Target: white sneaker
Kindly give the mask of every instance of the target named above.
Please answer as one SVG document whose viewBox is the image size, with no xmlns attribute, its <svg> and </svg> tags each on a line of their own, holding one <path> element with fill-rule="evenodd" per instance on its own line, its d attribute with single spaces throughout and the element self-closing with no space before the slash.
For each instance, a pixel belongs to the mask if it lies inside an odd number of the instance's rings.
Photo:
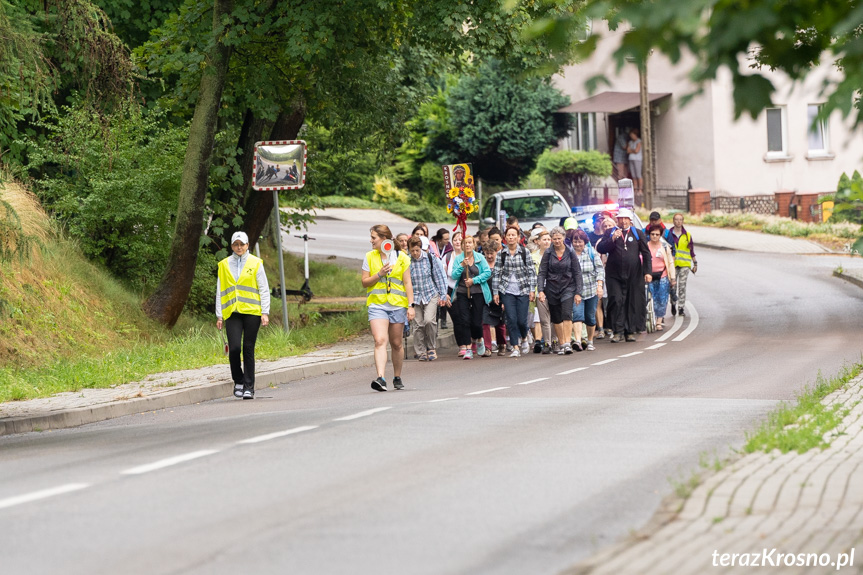
<svg viewBox="0 0 863 575">
<path fill-rule="evenodd" d="M 526 339 L 522 342 L 521 347 L 521 355 L 525 355 L 529 354 L 530 350 L 530 342 Z"/>
<path fill-rule="evenodd" d="M 520 356 L 520 353 L 518 347 L 513 347 L 512 352 L 511 352 L 509 357 L 514 358 L 516 358 Z"/>
<path fill-rule="evenodd" d="M 483 356 L 485 352 L 485 347 L 484 342 L 481 338 L 477 343 L 477 356 Z"/>
</svg>

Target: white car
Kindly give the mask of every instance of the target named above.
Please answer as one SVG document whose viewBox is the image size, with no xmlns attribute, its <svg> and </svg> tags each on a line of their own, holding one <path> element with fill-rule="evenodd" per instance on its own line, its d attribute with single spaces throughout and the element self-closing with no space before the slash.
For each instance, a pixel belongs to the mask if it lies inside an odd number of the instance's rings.
<svg viewBox="0 0 863 575">
<path fill-rule="evenodd" d="M 530 189 L 499 192 L 491 196 L 486 200 L 481 213 L 480 228 L 484 229 L 500 224 L 499 217 L 501 210 L 505 211 L 507 216 L 516 216 L 522 229 L 529 230 L 537 221 L 548 229 L 561 224 L 561 220 L 571 215 L 570 207 L 562 195 L 553 189 Z"/>
</svg>

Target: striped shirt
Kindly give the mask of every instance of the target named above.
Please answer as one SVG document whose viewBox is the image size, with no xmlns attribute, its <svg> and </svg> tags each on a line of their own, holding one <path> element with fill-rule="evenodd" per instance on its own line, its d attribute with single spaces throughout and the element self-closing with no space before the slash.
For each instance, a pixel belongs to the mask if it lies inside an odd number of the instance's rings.
<svg viewBox="0 0 863 575">
<path fill-rule="evenodd" d="M 518 283 L 518 289 L 519 295 L 527 295 L 535 291 L 537 286 L 537 276 L 532 257 L 524 246 L 519 245 L 515 255 L 510 254 L 507 246 L 497 253 L 491 281 L 492 294 L 512 293 L 512 290 L 508 290 L 511 278 L 515 277 Z M 506 251 L 505 262 L 501 264 L 504 252 Z"/>
</svg>

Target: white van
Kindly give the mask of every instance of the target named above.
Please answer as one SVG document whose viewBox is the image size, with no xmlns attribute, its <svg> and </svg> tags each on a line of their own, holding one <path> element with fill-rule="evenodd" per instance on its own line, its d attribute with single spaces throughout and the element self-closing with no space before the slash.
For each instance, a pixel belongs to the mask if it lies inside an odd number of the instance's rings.
<svg viewBox="0 0 863 575">
<path fill-rule="evenodd" d="M 506 212 L 507 217 L 516 216 L 522 230 L 530 230 L 534 223 L 538 222 L 548 229 L 560 224 L 562 218 L 571 216 L 570 207 L 562 195 L 553 189 L 531 189 L 499 192 L 492 195 L 485 201 L 481 211 L 480 230 L 500 224 L 499 217 L 502 210 Z"/>
</svg>

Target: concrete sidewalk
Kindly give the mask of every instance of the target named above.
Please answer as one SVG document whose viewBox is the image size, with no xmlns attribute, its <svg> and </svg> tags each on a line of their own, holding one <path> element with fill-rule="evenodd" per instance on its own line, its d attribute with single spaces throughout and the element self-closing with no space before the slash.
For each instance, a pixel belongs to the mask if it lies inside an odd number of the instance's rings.
<svg viewBox="0 0 863 575">
<path fill-rule="evenodd" d="M 0 435 L 67 428 L 127 415 L 197 403 L 216 399 L 232 397 L 233 386 L 228 365 L 220 364 L 209 367 L 155 374 L 141 381 L 100 389 L 84 389 L 31 400 L 0 403 Z M 272 361 L 260 360 L 256 362 L 256 389 L 260 390 L 268 386 L 285 384 L 302 379 L 350 369 L 372 366 L 374 341 L 369 333 L 361 336 L 299 356 L 287 357 Z M 438 350 L 449 350 L 456 347 L 452 328 L 439 333 Z M 408 356 L 413 358 L 413 339 L 408 338 Z"/>
<path fill-rule="evenodd" d="M 846 391 L 840 390 L 825 398 L 824 403 L 848 411 L 841 424 L 826 436 L 831 446 L 824 451 L 813 449 L 803 454 L 772 452 L 745 455 L 705 480 L 685 501 L 669 498 L 649 526 L 623 543 L 609 548 L 569 571 L 567 575 L 672 574 L 679 575 L 715 572 L 732 574 L 752 572 L 756 554 L 759 565 L 780 573 L 833 573 L 843 561 L 842 573 L 863 573 L 863 374 L 848 383 Z M 792 566 L 788 566 L 777 554 L 794 554 Z"/>
<path fill-rule="evenodd" d="M 789 254 L 828 254 L 833 252 L 825 247 L 805 239 L 793 238 L 759 232 L 738 230 L 705 226 L 684 225 L 685 229 L 691 233 L 697 251 L 699 246 L 721 249 L 755 252 Z"/>
</svg>

